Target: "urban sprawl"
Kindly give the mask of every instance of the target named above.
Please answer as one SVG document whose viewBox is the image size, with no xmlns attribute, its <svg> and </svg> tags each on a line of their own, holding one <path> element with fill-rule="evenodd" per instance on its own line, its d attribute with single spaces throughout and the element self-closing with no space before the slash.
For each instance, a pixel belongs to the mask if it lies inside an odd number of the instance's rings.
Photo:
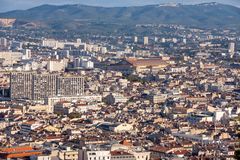
<svg viewBox="0 0 240 160">
<path fill-rule="evenodd" d="M 0 159 L 62 160 L 176 160 L 209 160 L 213 159 L 222 160 L 235 160 L 235 152 L 240 149 L 238 129 L 239 125 L 240 103 L 240 30 L 228 29 L 203 29 L 174 25 L 139 25 L 135 27 L 151 28 L 155 32 L 149 33 L 111 34 L 107 35 L 95 34 L 87 34 L 83 36 L 75 34 L 68 34 L 67 30 L 57 36 L 42 30 L 26 30 L 7 28 L 1 28 L 0 33 L 0 151 Z"/>
</svg>

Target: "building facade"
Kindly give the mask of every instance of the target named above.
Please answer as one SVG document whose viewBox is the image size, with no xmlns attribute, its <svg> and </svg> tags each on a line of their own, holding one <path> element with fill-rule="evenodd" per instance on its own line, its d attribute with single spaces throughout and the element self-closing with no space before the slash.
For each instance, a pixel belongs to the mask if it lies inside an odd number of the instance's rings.
<svg viewBox="0 0 240 160">
<path fill-rule="evenodd" d="M 59 95 L 66 96 L 74 96 L 83 95 L 84 91 L 84 78 L 81 76 L 68 76 L 66 77 L 59 74 L 53 74 L 45 73 L 41 74 L 30 72 L 18 72 L 14 73 L 11 73 L 10 80 L 10 87 L 11 93 L 10 95 L 12 99 L 20 99 L 39 100 L 43 100 L 49 97 L 53 97 Z"/>
<path fill-rule="evenodd" d="M 41 100 L 47 97 L 53 96 L 57 94 L 57 81 L 58 75 L 56 74 L 34 74 L 33 77 L 33 84 L 32 82 L 33 88 L 32 86 L 33 93 L 32 93 L 34 101 L 35 100 Z"/>
<path fill-rule="evenodd" d="M 84 91 L 84 78 L 82 77 L 76 76 L 72 77 L 72 76 L 70 77 L 58 77 L 57 84 L 57 91 L 58 89 L 57 95 L 66 95 L 71 96 L 78 95 L 76 96 L 80 95 L 83 95 Z"/>
<path fill-rule="evenodd" d="M 32 99 L 32 89 L 33 77 L 31 72 L 17 72 L 15 73 L 11 73 L 10 80 L 10 85 L 11 91 L 10 96 L 15 99 Z"/>
</svg>

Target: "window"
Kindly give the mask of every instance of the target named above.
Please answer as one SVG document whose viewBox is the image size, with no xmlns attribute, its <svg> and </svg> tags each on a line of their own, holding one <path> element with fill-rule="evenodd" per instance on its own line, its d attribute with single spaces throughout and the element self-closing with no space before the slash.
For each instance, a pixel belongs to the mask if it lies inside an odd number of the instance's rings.
<svg viewBox="0 0 240 160">
<path fill-rule="evenodd" d="M 89 155 L 96 155 L 96 153 L 89 153 Z"/>
</svg>

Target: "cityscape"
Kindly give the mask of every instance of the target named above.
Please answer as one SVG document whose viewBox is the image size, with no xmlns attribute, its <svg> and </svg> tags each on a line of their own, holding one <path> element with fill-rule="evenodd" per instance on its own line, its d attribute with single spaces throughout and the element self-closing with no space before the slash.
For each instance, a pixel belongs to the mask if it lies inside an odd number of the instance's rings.
<svg viewBox="0 0 240 160">
<path fill-rule="evenodd" d="M 214 2 L 191 4 L 170 3 L 164 4 L 144 4 L 140 6 L 123 6 L 110 7 L 75 4 L 65 4 L 55 1 L 54 5 L 45 4 L 27 9 L 18 8 L 4 12 L 0 10 L 0 159 L 13 160 L 240 160 L 240 18 L 240 8 L 231 4 L 225 4 Z"/>
</svg>

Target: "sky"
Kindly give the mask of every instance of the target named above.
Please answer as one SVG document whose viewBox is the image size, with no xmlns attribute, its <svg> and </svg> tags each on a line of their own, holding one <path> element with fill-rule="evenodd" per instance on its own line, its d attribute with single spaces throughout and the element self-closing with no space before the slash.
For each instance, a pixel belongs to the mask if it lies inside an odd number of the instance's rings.
<svg viewBox="0 0 240 160">
<path fill-rule="evenodd" d="M 135 6 L 144 5 L 155 4 L 168 3 L 172 3 L 170 2 L 176 3 L 191 4 L 196 3 L 215 2 L 233 5 L 239 7 L 240 7 L 240 0 L 0 0 L 0 12 L 4 12 L 14 10 L 24 9 L 28 9 L 34 7 L 44 4 L 52 4 L 56 5 L 71 4 L 81 4 L 99 6 L 111 7 L 116 6 Z"/>
</svg>

